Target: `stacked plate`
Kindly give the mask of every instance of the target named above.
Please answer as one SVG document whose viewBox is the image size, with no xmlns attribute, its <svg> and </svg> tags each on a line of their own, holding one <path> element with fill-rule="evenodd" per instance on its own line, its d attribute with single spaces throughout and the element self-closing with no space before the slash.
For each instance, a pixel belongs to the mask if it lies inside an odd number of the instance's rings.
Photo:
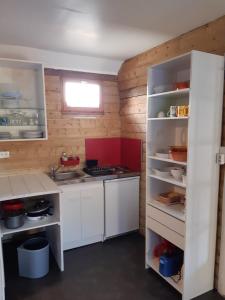
<svg viewBox="0 0 225 300">
<path fill-rule="evenodd" d="M 10 132 L 0 132 L 0 139 L 2 140 L 7 139 L 11 139 L 11 135 Z"/>
<path fill-rule="evenodd" d="M 24 138 L 29 139 L 42 138 L 43 136 L 43 131 L 39 130 L 23 130 L 25 131 L 21 131 L 21 136 Z"/>
</svg>

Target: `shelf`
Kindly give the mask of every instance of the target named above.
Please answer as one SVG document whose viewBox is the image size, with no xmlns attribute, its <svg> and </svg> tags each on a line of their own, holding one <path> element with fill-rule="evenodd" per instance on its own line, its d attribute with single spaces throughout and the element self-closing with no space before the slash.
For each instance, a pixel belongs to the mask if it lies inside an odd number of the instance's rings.
<svg viewBox="0 0 225 300">
<path fill-rule="evenodd" d="M 47 137 L 37 138 L 25 138 L 13 137 L 10 139 L 0 139 L 0 142 L 12 142 L 16 141 L 20 142 L 29 141 L 40 141 L 47 140 Z"/>
<path fill-rule="evenodd" d="M 179 186 L 183 188 L 186 188 L 186 184 L 183 184 L 182 181 L 178 181 L 173 178 L 172 176 L 167 178 L 163 178 L 155 175 L 150 174 L 149 176 L 148 174 L 149 177 L 154 178 L 158 180 L 160 180 L 174 185 Z"/>
<path fill-rule="evenodd" d="M 188 95 L 190 91 L 190 88 L 186 88 L 186 89 L 175 90 L 161 93 L 152 94 L 148 95 L 149 98 L 166 97 L 166 98 L 177 97 L 184 95 Z"/>
<path fill-rule="evenodd" d="M 0 111 L 3 110 L 41 110 L 41 111 L 45 109 L 43 108 L 38 108 L 36 107 L 37 108 L 31 107 L 33 108 L 23 107 L 19 107 L 13 108 L 7 107 L 9 108 L 4 108 L 0 107 Z"/>
<path fill-rule="evenodd" d="M 36 129 L 38 127 L 42 127 L 46 125 L 40 124 L 36 125 L 0 125 L 0 132 L 2 127 L 3 128 L 6 129 L 4 128 L 17 129 L 19 128 L 20 130 L 21 128 L 28 129 L 32 129 L 32 128 Z"/>
<path fill-rule="evenodd" d="M 148 158 L 155 160 L 161 161 L 165 162 L 172 163 L 180 165 L 187 166 L 187 162 L 177 161 L 176 161 L 172 159 L 158 158 L 160 157 L 154 156 L 148 156 Z"/>
<path fill-rule="evenodd" d="M 184 222 L 185 222 L 184 204 L 179 204 L 167 205 L 160 202 L 156 200 L 152 199 L 146 203 L 148 203 L 148 204 L 176 218 Z"/>
<path fill-rule="evenodd" d="M 157 118 L 148 118 L 149 121 L 160 120 L 187 120 L 190 118 L 188 117 L 167 117 L 159 118 L 155 117 Z"/>
<path fill-rule="evenodd" d="M 59 221 L 54 216 L 50 216 L 46 218 L 45 218 L 42 220 L 37 221 L 33 221 L 25 220 L 25 224 L 22 226 L 18 228 L 14 229 L 9 229 L 4 226 L 4 222 L 1 223 L 1 232 L 2 236 L 19 232 L 21 232 L 34 229 L 50 226 L 54 225 L 59 224 Z"/>
<path fill-rule="evenodd" d="M 179 292 L 182 294 L 183 292 L 183 282 L 182 278 L 177 284 L 172 278 L 173 277 L 164 277 L 159 271 L 159 258 L 153 258 L 155 259 L 151 259 L 150 263 L 149 261 L 149 266 L 156 272 L 171 285 Z"/>
</svg>

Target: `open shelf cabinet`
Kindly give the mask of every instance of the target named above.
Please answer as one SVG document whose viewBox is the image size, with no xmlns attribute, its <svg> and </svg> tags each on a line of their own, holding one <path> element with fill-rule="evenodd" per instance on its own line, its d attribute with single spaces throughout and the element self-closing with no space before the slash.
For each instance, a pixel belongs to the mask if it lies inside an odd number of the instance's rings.
<svg viewBox="0 0 225 300">
<path fill-rule="evenodd" d="M 198 296 L 214 288 L 215 245 L 216 241 L 217 215 L 219 172 L 219 166 L 216 162 L 216 155 L 219 151 L 221 134 L 224 68 L 224 58 L 221 56 L 195 51 L 186 54 L 150 67 L 148 73 L 147 122 L 146 153 L 146 267 L 154 270 L 182 294 L 182 300 L 188 300 Z M 159 270 L 159 258 L 154 257 L 154 249 L 164 238 L 183 251 L 184 255 L 181 279 L 177 281 L 170 277 L 163 277 Z M 156 152 L 168 152 L 170 146 L 187 146 L 187 161 L 175 161 L 171 157 L 165 158 L 157 157 Z M 185 202 L 172 205 L 168 205 L 158 201 L 159 193 L 176 192 L 185 196 Z M 175 179 L 169 175 L 164 177 L 154 173 L 155 169 L 167 169 L 172 167 L 183 168 L 186 175 L 185 181 Z M 169 106 L 186 106 L 189 105 L 189 114 L 185 117 L 168 117 Z M 171 86 L 178 82 L 189 82 L 190 87 L 182 90 L 168 90 L 161 93 L 154 93 L 156 86 Z M 164 112 L 165 117 L 158 118 L 158 112 Z"/>
</svg>

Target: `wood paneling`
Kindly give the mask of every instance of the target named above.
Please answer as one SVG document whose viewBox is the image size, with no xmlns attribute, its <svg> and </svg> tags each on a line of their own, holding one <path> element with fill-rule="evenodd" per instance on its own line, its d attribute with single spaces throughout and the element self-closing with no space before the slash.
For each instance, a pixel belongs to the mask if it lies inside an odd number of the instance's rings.
<svg viewBox="0 0 225 300">
<path fill-rule="evenodd" d="M 101 85 L 105 112 L 104 115 L 99 115 L 92 119 L 78 118 L 71 114 L 61 114 L 61 100 L 62 94 L 60 76 L 54 71 L 48 70 L 45 75 L 47 114 L 49 139 L 45 141 L 7 142 L 1 143 L 1 151 L 5 150 L 10 151 L 10 159 L 1 159 L 0 166 L 0 173 L 6 173 L 12 170 L 18 170 L 37 169 L 47 171 L 51 165 L 57 165 L 61 154 L 64 151 L 70 154 L 81 156 L 81 165 L 78 167 L 82 167 L 84 163 L 85 144 L 84 142 L 86 137 L 120 137 L 121 129 L 121 124 L 119 112 L 120 106 L 117 79 L 115 76 L 97 76 Z M 94 75 L 92 73 L 92 80 Z"/>
<path fill-rule="evenodd" d="M 183 54 L 192 50 L 198 50 L 215 54 L 224 55 L 225 51 L 225 16 L 167 42 L 126 61 L 124 63 L 121 67 L 118 77 L 121 102 L 121 133 L 122 137 L 129 137 L 142 138 L 145 142 L 145 118 L 147 98 L 146 99 L 147 85 L 147 67 L 154 64 L 162 62 L 164 60 Z M 144 155 L 143 153 L 142 164 L 141 184 L 140 205 L 140 221 L 141 231 L 144 232 L 145 224 L 145 164 Z M 217 277 L 218 265 L 219 249 L 221 226 L 221 218 L 222 188 L 222 179 L 224 175 L 225 168 L 221 168 L 221 173 L 222 175 L 220 183 L 219 206 L 218 229 L 218 241 L 216 265 L 216 275 Z M 222 142 L 225 146 L 225 117 L 223 117 L 223 131 Z"/>
</svg>

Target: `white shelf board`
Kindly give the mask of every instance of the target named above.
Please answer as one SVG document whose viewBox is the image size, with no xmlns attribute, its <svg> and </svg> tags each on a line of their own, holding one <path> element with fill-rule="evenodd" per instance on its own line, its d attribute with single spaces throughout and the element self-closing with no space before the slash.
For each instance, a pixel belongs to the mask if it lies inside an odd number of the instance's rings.
<svg viewBox="0 0 225 300">
<path fill-rule="evenodd" d="M 170 183 L 174 185 L 179 186 L 185 188 L 186 188 L 186 186 L 185 183 L 184 185 L 182 181 L 178 181 L 176 180 L 171 176 L 167 178 L 162 178 L 162 177 L 151 174 L 147 176 L 149 176 L 149 177 L 157 179 L 165 182 Z"/>
<path fill-rule="evenodd" d="M 148 121 L 164 120 L 187 120 L 190 118 L 188 117 L 165 117 L 161 118 L 155 117 L 157 118 L 148 118 Z"/>
<path fill-rule="evenodd" d="M 177 161 L 172 159 L 160 158 L 156 156 L 148 156 L 148 158 L 155 160 L 161 161 L 165 162 L 172 163 L 180 165 L 187 166 L 187 162 Z"/>
<path fill-rule="evenodd" d="M 172 97 L 176 97 L 176 96 L 178 97 L 182 95 L 186 95 L 186 94 L 188 95 L 190 91 L 190 88 L 186 88 L 186 89 L 175 90 L 161 93 L 151 94 L 147 96 L 150 98 L 164 97 L 168 97 L 168 98 Z"/>
<path fill-rule="evenodd" d="M 13 234 L 19 232 L 21 232 L 34 229 L 51 226 L 53 225 L 60 224 L 59 220 L 57 220 L 54 216 L 50 216 L 41 220 L 35 221 L 25 220 L 25 224 L 22 226 L 18 228 L 14 229 L 9 229 L 4 226 L 4 222 L 1 222 L 1 232 L 2 236 L 8 235 L 9 234 Z"/>
<path fill-rule="evenodd" d="M 174 217 L 184 222 L 185 222 L 184 204 L 179 204 L 167 205 L 160 202 L 156 200 L 152 199 L 150 199 L 147 203 L 147 204 L 152 206 Z"/>
<path fill-rule="evenodd" d="M 159 271 L 159 258 L 155 258 L 153 259 L 152 259 L 148 262 L 149 266 L 163 278 L 179 292 L 182 294 L 183 292 L 183 282 L 182 278 L 177 284 L 171 277 L 164 277 Z"/>
</svg>

